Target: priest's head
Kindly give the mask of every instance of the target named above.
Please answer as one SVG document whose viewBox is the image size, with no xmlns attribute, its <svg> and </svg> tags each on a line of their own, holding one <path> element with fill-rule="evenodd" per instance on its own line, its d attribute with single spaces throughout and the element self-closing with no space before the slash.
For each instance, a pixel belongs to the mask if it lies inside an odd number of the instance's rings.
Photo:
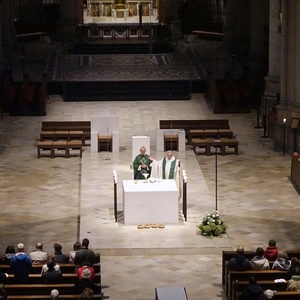
<svg viewBox="0 0 300 300">
<path fill-rule="evenodd" d="M 170 149 L 168 152 L 167 150 L 167 157 L 169 160 L 172 159 L 173 153 Z"/>
<path fill-rule="evenodd" d="M 146 151 L 146 147 L 144 146 L 143 145 L 140 149 L 140 153 L 143 155 L 145 155 Z"/>
</svg>

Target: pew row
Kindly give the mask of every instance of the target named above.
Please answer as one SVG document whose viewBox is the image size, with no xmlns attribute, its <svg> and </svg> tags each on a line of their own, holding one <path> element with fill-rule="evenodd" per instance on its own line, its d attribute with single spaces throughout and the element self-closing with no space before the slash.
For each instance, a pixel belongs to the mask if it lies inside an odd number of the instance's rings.
<svg viewBox="0 0 300 300">
<path fill-rule="evenodd" d="M 53 158 L 60 156 L 64 156 L 66 158 L 70 158 L 72 154 L 72 156 L 79 156 L 81 159 L 83 150 L 83 145 L 82 141 L 78 140 L 73 140 L 67 141 L 63 140 L 55 141 L 45 140 L 47 141 L 41 141 L 37 142 L 37 158 L 41 158 L 41 155 L 43 151 L 43 156 L 49 156 Z M 73 153 L 74 149 L 77 152 Z"/>
<path fill-rule="evenodd" d="M 287 287 L 287 283 L 285 282 L 275 283 L 274 280 L 258 280 L 257 283 L 265 290 L 269 289 L 273 291 L 286 291 Z M 233 296 L 232 300 L 241 300 L 242 297 L 241 296 L 246 287 L 249 285 L 249 281 L 247 280 L 245 281 L 241 280 L 237 280 L 234 282 L 232 296 Z"/>
<path fill-rule="evenodd" d="M 226 273 L 226 269 L 228 271 L 226 266 L 228 262 L 231 258 L 235 257 L 236 253 L 236 251 L 232 250 L 223 250 L 222 253 L 222 285 L 225 285 L 225 278 L 227 277 L 228 273 Z M 287 255 L 288 253 L 289 258 L 295 257 L 300 258 L 300 250 L 286 250 Z M 252 251 L 245 251 L 244 256 L 250 260 L 256 255 L 256 253 Z"/>
<path fill-rule="evenodd" d="M 225 291 L 227 296 L 229 300 L 233 300 L 234 290 L 234 283 L 241 280 L 245 281 L 249 280 L 249 277 L 255 277 L 257 281 L 264 280 L 273 280 L 285 277 L 287 272 L 286 271 L 270 270 L 262 270 L 258 271 L 254 270 L 250 270 L 248 271 L 230 271 L 229 270 L 227 279 L 225 283 Z"/>
<path fill-rule="evenodd" d="M 229 121 L 228 119 L 208 119 L 206 120 L 160 120 L 159 123 L 159 128 L 162 129 L 184 129 L 186 133 L 187 139 L 187 144 L 191 144 L 192 136 L 190 131 L 193 130 L 215 130 L 216 132 L 216 136 L 214 137 L 218 138 L 220 133 L 219 130 L 230 130 Z"/>
<path fill-rule="evenodd" d="M 91 122 L 89 121 L 42 121 L 41 132 L 50 131 L 54 132 L 57 131 L 63 131 L 68 132 L 77 131 L 81 131 L 83 132 L 84 146 L 86 143 L 86 141 L 91 139 Z"/>
</svg>

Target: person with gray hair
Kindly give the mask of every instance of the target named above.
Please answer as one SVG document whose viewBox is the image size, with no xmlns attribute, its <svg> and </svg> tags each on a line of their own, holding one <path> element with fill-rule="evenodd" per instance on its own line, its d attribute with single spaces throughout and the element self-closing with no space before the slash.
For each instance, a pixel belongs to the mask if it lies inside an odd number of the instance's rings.
<svg viewBox="0 0 300 300">
<path fill-rule="evenodd" d="M 59 291 L 57 289 L 53 289 L 51 292 L 50 297 L 51 295 L 51 300 L 55 300 L 59 299 Z"/>
<path fill-rule="evenodd" d="M 14 282 L 17 283 L 27 283 L 29 278 L 29 274 L 32 266 L 32 262 L 28 254 L 25 253 L 25 247 L 23 243 L 19 243 L 17 246 L 17 253 L 11 259 L 10 265 L 12 272 L 14 275 Z"/>
<path fill-rule="evenodd" d="M 274 295 L 274 292 L 272 290 L 268 289 L 266 291 L 265 289 L 264 296 L 266 299 L 272 299 Z"/>
<path fill-rule="evenodd" d="M 46 252 L 43 251 L 43 243 L 40 243 L 40 242 L 36 244 L 36 247 L 34 251 L 30 253 L 30 257 L 34 265 L 35 264 L 44 264 L 47 260 L 48 256 Z"/>
</svg>

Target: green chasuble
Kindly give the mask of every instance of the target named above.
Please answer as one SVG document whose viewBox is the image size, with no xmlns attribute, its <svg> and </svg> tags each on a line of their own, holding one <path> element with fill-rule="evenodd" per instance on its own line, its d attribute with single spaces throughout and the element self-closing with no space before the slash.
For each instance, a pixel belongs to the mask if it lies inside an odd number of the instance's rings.
<svg viewBox="0 0 300 300">
<path fill-rule="evenodd" d="M 166 178 L 166 173 L 165 175 L 166 167 L 166 158 L 167 157 L 163 158 L 162 165 L 162 178 L 165 179 L 174 179 L 174 173 L 176 166 L 177 159 L 174 159 L 171 163 L 169 173 L 169 178 Z"/>
<path fill-rule="evenodd" d="M 144 179 L 144 178 L 143 174 L 147 173 L 149 174 L 148 178 L 149 178 L 151 173 L 151 169 L 150 164 L 153 162 L 149 159 L 149 155 L 145 154 L 145 155 L 140 154 L 136 156 L 133 162 L 134 175 L 134 179 Z M 141 165 L 145 165 L 147 166 L 146 168 L 142 168 Z"/>
</svg>

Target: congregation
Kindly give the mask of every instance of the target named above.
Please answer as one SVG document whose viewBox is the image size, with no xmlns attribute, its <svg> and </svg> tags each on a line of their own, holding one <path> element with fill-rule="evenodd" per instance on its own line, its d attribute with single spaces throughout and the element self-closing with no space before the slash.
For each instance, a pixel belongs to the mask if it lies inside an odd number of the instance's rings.
<svg viewBox="0 0 300 300">
<path fill-rule="evenodd" d="M 287 271 L 282 275 L 287 283 L 287 290 L 292 291 L 300 291 L 300 260 L 296 257 L 289 258 L 285 250 L 279 250 L 274 239 L 270 239 L 266 249 L 259 247 L 253 250 L 255 256 L 251 259 L 247 258 L 245 255 L 244 247 L 239 246 L 236 251 L 236 255 L 229 260 L 228 265 L 228 271 L 243 271 L 254 270 L 258 271 L 267 270 L 272 270 Z M 273 298 L 274 292 L 269 289 L 264 290 L 257 282 L 255 277 L 250 276 L 248 285 L 242 293 L 241 299 L 246 300 L 260 300 Z"/>
<path fill-rule="evenodd" d="M 85 238 L 80 242 L 76 242 L 73 246 L 73 250 L 66 254 L 62 252 L 62 245 L 59 243 L 53 243 L 54 254 L 50 254 L 43 250 L 43 243 L 38 242 L 32 252 L 26 253 L 24 243 L 17 244 L 17 247 L 10 245 L 6 247 L 5 255 L 0 258 L 0 299 L 9 299 L 6 293 L 5 285 L 9 283 L 9 274 L 2 270 L 10 270 L 13 277 L 12 284 L 28 284 L 30 281 L 30 275 L 33 267 L 40 267 L 40 283 L 51 285 L 64 283 L 66 275 L 61 267 L 69 264 L 75 275 L 72 289 L 74 294 L 78 295 L 78 299 L 89 299 L 94 297 L 101 288 L 101 283 L 95 281 L 96 272 L 94 268 L 98 261 L 94 252 L 89 247 L 89 240 Z M 50 295 L 51 299 L 59 299 L 59 289 L 52 289 Z M 6 266 L 11 269 L 5 269 Z"/>
</svg>

